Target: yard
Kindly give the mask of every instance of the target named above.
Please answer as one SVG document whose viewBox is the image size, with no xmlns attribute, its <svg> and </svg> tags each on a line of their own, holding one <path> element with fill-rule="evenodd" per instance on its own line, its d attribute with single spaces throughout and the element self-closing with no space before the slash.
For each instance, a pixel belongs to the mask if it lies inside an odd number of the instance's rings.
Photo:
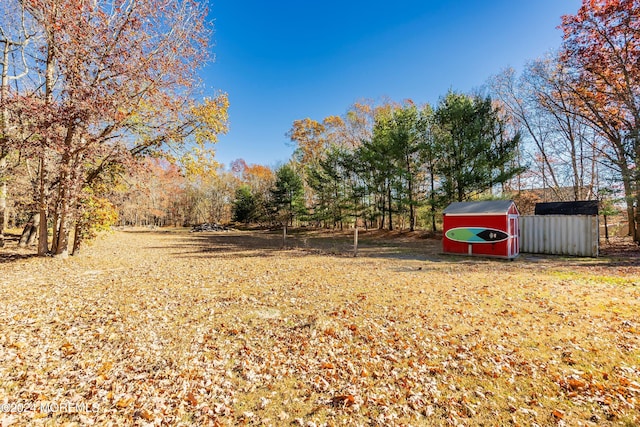
<svg viewBox="0 0 640 427">
<path fill-rule="evenodd" d="M 524 255 L 514 261 L 442 256 L 439 240 L 401 233 L 393 236 L 362 233 L 358 257 L 351 256 L 352 235 L 297 230 L 283 250 L 281 234 L 256 231 L 190 233 L 186 230 L 136 230 L 121 230 L 101 237 L 85 253 L 68 259 L 38 258 L 14 249 L 0 253 L 0 425 L 149 425 L 462 425 L 467 426 L 522 425 L 640 425 L 640 263 L 637 251 L 621 252 L 594 259 Z"/>
</svg>

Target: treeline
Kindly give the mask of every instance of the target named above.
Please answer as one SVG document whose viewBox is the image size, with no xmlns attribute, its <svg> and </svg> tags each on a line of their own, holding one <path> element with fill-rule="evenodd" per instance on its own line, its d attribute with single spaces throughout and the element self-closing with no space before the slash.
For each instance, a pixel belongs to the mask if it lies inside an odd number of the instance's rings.
<svg viewBox="0 0 640 427">
<path fill-rule="evenodd" d="M 420 220 L 423 226 L 427 224 L 435 231 L 436 213 L 449 202 L 501 193 L 512 178 L 523 171 L 517 160 L 517 151 L 520 135 L 507 126 L 501 110 L 493 104 L 490 98 L 474 97 L 452 92 L 445 96 L 435 110 L 428 106 L 418 106 L 409 101 L 402 104 L 386 103 L 377 107 L 365 104 L 356 104 L 344 116 L 327 118 L 321 122 L 308 119 L 295 121 L 289 135 L 297 147 L 290 162 L 277 170 L 274 185 L 267 199 L 256 197 L 246 188 L 239 189 L 234 207 L 235 219 L 245 221 L 260 219 L 260 215 L 277 213 L 286 223 L 293 224 L 295 220 L 325 227 L 343 227 L 347 224 L 392 229 L 398 227 L 414 230 Z"/>
<path fill-rule="evenodd" d="M 234 161 L 231 170 L 203 171 L 199 173 L 186 174 L 174 164 L 164 160 L 149 158 L 143 168 L 139 168 L 123 177 L 128 185 L 112 197 L 118 218 L 114 224 L 124 226 L 187 226 L 204 223 L 228 223 L 232 221 L 234 200 L 241 200 L 242 191 L 250 192 L 254 205 L 261 205 L 258 201 L 267 200 L 271 188 L 275 181 L 275 173 L 271 168 L 259 165 L 248 165 L 241 159 Z M 245 216 L 255 222 L 261 221 L 263 225 L 271 225 L 270 218 L 264 213 L 258 213 L 258 208 L 252 208 L 251 214 Z"/>
</svg>

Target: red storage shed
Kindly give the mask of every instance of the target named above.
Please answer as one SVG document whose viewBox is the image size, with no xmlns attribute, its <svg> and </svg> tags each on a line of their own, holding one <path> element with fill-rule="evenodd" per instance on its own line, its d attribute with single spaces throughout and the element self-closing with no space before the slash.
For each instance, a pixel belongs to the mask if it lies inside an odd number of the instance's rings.
<svg viewBox="0 0 640 427">
<path fill-rule="evenodd" d="M 449 253 L 498 257 L 512 259 L 519 255 L 519 213 L 514 202 L 510 200 L 500 200 L 496 201 L 456 202 L 449 205 L 443 212 L 444 231 L 443 242 L 443 251 Z"/>
</svg>

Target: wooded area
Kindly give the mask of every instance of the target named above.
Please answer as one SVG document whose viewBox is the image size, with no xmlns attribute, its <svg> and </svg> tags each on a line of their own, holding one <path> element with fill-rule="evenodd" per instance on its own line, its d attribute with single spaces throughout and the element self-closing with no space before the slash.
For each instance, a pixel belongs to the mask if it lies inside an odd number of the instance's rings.
<svg viewBox="0 0 640 427">
<path fill-rule="evenodd" d="M 602 213 L 613 214 L 619 205 L 626 215 L 630 237 L 640 242 L 638 202 L 640 198 L 640 67 L 640 4 L 631 0 L 586 1 L 577 13 L 562 18 L 564 39 L 557 52 L 531 61 L 519 76 L 512 68 L 490 78 L 485 87 L 470 95 L 449 90 L 436 105 L 418 105 L 411 101 L 363 101 L 352 104 L 344 114 L 318 119 L 307 118 L 294 121 L 287 135 L 296 149 L 288 162 L 277 168 L 236 160 L 227 169 L 216 163 L 211 145 L 226 128 L 228 100 L 224 93 L 205 96 L 196 73 L 209 57 L 210 28 L 203 5 L 193 0 L 173 0 L 169 2 L 8 0 L 0 4 L 2 60 L 0 151 L 0 246 L 3 228 L 25 227 L 21 244 L 30 244 L 39 234 L 38 254 L 66 255 L 71 235 L 75 253 L 83 239 L 110 225 L 186 225 L 208 222 L 226 223 L 232 221 L 270 226 L 300 224 L 331 228 L 437 229 L 441 210 L 453 201 L 493 198 L 514 198 L 521 209 L 531 209 L 536 201 L 599 200 Z"/>
<path fill-rule="evenodd" d="M 91 234 L 93 229 L 109 225 L 116 216 L 113 195 L 118 186 L 126 182 L 126 175 L 151 156 L 176 159 L 186 168 L 208 155 L 206 145 L 225 129 L 227 101 L 224 93 L 208 98 L 199 96 L 197 70 L 208 58 L 211 29 L 205 21 L 206 9 L 196 1 L 104 1 L 90 2 L 78 0 L 8 0 L 0 4 L 0 44 L 3 48 L 1 97 L 0 164 L 2 228 L 8 223 L 7 201 L 11 202 L 15 225 L 22 224 L 30 217 L 39 224 L 38 254 L 67 255 L 72 227 L 74 231 L 73 252 L 78 249 L 83 238 Z M 21 200 L 18 194 L 30 194 Z"/>
</svg>

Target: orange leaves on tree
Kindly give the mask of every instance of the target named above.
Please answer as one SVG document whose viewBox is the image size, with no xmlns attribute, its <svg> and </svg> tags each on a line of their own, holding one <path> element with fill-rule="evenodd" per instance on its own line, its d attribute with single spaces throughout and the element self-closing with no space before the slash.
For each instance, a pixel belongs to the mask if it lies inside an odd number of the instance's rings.
<svg viewBox="0 0 640 427">
<path fill-rule="evenodd" d="M 207 143 L 216 142 L 218 135 L 226 133 L 228 129 L 228 113 L 229 101 L 226 93 L 222 93 L 214 98 L 205 98 L 202 104 L 191 106 L 191 113 L 194 123 L 194 127 L 195 141 L 201 146 Z"/>
<path fill-rule="evenodd" d="M 575 15 L 563 15 L 561 27 L 564 33 L 564 42 L 561 57 L 563 64 L 572 71 L 573 98 L 571 102 L 575 107 L 607 140 L 614 154 L 606 155 L 619 171 L 625 190 L 630 232 L 636 242 L 640 242 L 640 214 L 633 214 L 633 205 L 640 202 L 640 191 L 630 189 L 635 186 L 636 179 L 630 171 L 640 162 L 640 67 L 640 3 L 636 0 L 583 0 L 583 4 Z"/>
<path fill-rule="evenodd" d="M 287 134 L 291 141 L 296 144 L 295 156 L 302 165 L 308 165 L 321 159 L 327 147 L 327 140 L 325 134 L 325 126 L 317 121 L 309 118 L 299 120 L 295 120 L 290 130 Z"/>
</svg>

